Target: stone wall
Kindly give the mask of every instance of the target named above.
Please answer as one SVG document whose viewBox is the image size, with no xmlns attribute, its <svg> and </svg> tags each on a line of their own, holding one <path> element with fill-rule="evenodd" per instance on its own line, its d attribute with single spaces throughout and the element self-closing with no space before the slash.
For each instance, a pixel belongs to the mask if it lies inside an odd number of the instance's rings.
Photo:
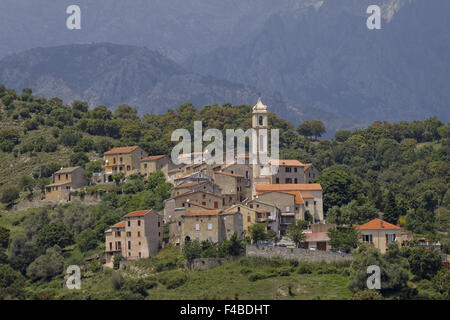
<svg viewBox="0 0 450 320">
<path fill-rule="evenodd" d="M 215 258 L 199 258 L 189 262 L 187 261 L 185 265 L 187 269 L 194 270 L 202 270 L 210 268 L 221 265 L 224 263 L 228 262 L 233 261 L 239 258 L 238 255 L 237 257 Z"/>
<path fill-rule="evenodd" d="M 294 259 L 299 261 L 308 262 L 327 262 L 327 263 L 339 261 L 345 261 L 352 260 L 353 256 L 350 254 L 341 254 L 333 252 L 327 251 L 314 251 L 301 248 L 297 248 L 275 247 L 266 246 L 246 245 L 246 256 L 249 257 L 280 258 L 285 259 Z"/>
</svg>

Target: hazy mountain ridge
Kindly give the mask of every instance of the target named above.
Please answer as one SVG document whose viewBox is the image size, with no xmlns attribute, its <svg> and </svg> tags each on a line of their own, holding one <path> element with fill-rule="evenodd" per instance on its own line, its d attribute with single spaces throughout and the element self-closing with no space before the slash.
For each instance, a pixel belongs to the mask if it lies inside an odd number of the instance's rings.
<svg viewBox="0 0 450 320">
<path fill-rule="evenodd" d="M 411 1 L 405 0 L 377 1 L 383 5 L 385 18 L 382 31 L 370 31 L 366 28 L 364 12 L 368 1 L 341 1 L 325 1 L 318 9 L 308 8 L 293 13 L 289 19 L 280 15 L 272 15 L 259 34 L 242 46 L 217 49 L 212 53 L 192 58 L 187 65 L 195 70 L 212 75 L 220 75 L 228 80 L 241 83 L 250 83 L 261 91 L 267 88 L 277 90 L 290 101 L 294 101 L 304 109 L 317 108 L 350 118 L 371 122 L 376 119 L 399 120 L 423 119 L 428 116 L 437 115 L 445 121 L 449 121 L 450 85 L 448 78 L 450 71 L 450 39 L 448 35 L 450 24 L 446 16 L 450 9 L 450 3 L 439 0 L 430 5 L 421 0 Z M 349 6 L 341 6 L 343 2 Z"/>
<path fill-rule="evenodd" d="M 122 103 L 127 103 L 137 108 L 140 113 L 163 113 L 169 108 L 175 108 L 188 101 L 199 107 L 204 105 L 229 102 L 234 104 L 255 103 L 258 93 L 252 88 L 222 80 L 189 72 L 171 60 L 157 52 L 144 48 L 103 43 L 90 45 L 73 45 L 45 48 L 38 48 L 6 57 L 0 61 L 0 82 L 20 92 L 23 88 L 30 87 L 37 96 L 52 97 L 56 96 L 69 103 L 76 99 L 88 101 L 91 107 L 103 104 L 113 108 Z M 266 100 L 280 109 L 284 109 L 284 103 L 278 95 L 266 93 Z"/>
</svg>

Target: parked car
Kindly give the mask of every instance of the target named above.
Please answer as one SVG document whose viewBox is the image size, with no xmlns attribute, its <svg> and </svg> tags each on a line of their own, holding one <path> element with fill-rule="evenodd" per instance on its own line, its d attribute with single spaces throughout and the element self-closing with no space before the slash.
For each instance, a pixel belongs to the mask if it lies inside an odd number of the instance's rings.
<svg viewBox="0 0 450 320">
<path fill-rule="evenodd" d="M 280 243 L 279 242 L 278 247 L 286 247 L 286 244 L 284 243 Z"/>
<path fill-rule="evenodd" d="M 310 249 L 309 250 L 313 251 L 317 251 L 317 248 L 313 246 L 308 248 Z"/>
</svg>

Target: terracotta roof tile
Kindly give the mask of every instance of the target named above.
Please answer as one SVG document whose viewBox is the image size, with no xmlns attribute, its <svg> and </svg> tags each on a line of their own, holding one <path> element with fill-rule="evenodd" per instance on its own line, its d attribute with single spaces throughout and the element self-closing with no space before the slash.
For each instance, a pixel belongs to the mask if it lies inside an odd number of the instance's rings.
<svg viewBox="0 0 450 320">
<path fill-rule="evenodd" d="M 365 224 L 358 226 L 356 226 L 356 229 L 361 230 L 383 230 L 396 229 L 400 230 L 401 228 L 380 219 L 377 218 L 370 221 Z"/>
<path fill-rule="evenodd" d="M 110 227 L 113 228 L 124 228 L 126 224 L 125 221 L 122 221 L 118 223 Z"/>
<path fill-rule="evenodd" d="M 322 188 L 320 184 L 264 184 L 262 185 L 257 185 L 256 187 L 256 191 L 258 192 L 273 191 L 322 191 Z"/>
<path fill-rule="evenodd" d="M 149 210 L 141 210 L 132 212 L 124 216 L 124 218 L 136 217 L 140 216 L 144 216 L 148 213 L 151 212 L 151 209 L 147 209 Z"/>
<path fill-rule="evenodd" d="M 287 159 L 280 159 L 278 160 L 271 160 L 270 163 L 271 165 L 286 166 L 303 167 L 306 165 L 297 160 Z"/>
<path fill-rule="evenodd" d="M 141 159 L 141 161 L 155 161 L 161 159 L 165 157 L 165 155 L 157 155 L 153 156 L 148 156 Z"/>
<path fill-rule="evenodd" d="M 327 241 L 331 241 L 327 232 L 313 232 L 311 233 L 306 233 L 306 236 L 305 241 L 308 242 L 315 242 L 320 241 L 318 242 Z"/>
<path fill-rule="evenodd" d="M 220 214 L 221 212 L 221 210 L 203 210 L 199 211 L 189 211 L 185 214 L 181 216 L 187 217 L 204 216 L 215 216 Z"/>
<path fill-rule="evenodd" d="M 117 147 L 110 150 L 106 152 L 104 153 L 108 155 L 114 154 L 129 153 L 140 147 L 136 146 L 128 146 L 126 147 Z"/>
<path fill-rule="evenodd" d="M 277 192 L 286 194 L 290 194 L 295 196 L 295 203 L 298 204 L 304 204 L 304 202 L 301 193 L 298 191 L 287 191 L 273 190 L 275 191 L 257 192 L 257 195 L 263 195 L 268 193 Z"/>
</svg>

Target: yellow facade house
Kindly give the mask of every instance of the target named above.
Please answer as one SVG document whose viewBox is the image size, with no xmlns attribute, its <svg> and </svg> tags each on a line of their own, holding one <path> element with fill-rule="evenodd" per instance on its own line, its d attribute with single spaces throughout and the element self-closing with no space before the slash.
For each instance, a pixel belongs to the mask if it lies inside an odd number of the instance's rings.
<svg viewBox="0 0 450 320">
<path fill-rule="evenodd" d="M 104 153 L 105 165 L 105 172 L 107 175 L 111 175 L 119 173 L 123 173 L 126 178 L 131 174 L 135 173 L 139 173 L 141 165 L 141 159 L 147 155 L 144 150 L 137 146 L 130 146 L 128 147 L 120 147 L 114 148 Z M 108 180 L 112 181 L 112 177 Z"/>
<path fill-rule="evenodd" d="M 124 216 L 124 221 L 113 226 L 105 232 L 105 254 L 107 266 L 112 266 L 115 254 L 120 254 L 127 260 L 136 260 L 142 258 L 147 258 L 156 254 L 162 244 L 163 236 L 163 220 L 161 215 L 149 209 L 132 212 Z"/>
<path fill-rule="evenodd" d="M 400 243 L 401 239 L 401 228 L 397 226 L 377 218 L 370 221 L 360 226 L 356 226 L 356 228 L 361 234 L 361 240 L 368 245 L 378 248 L 382 253 L 385 253 L 389 243 Z"/>
<path fill-rule="evenodd" d="M 45 186 L 45 199 L 51 201 L 70 201 L 71 197 L 70 193 L 75 189 L 79 188 L 82 186 L 86 185 L 85 174 L 85 170 L 81 167 L 69 167 L 67 168 L 62 168 L 53 174 L 53 183 Z"/>
</svg>

